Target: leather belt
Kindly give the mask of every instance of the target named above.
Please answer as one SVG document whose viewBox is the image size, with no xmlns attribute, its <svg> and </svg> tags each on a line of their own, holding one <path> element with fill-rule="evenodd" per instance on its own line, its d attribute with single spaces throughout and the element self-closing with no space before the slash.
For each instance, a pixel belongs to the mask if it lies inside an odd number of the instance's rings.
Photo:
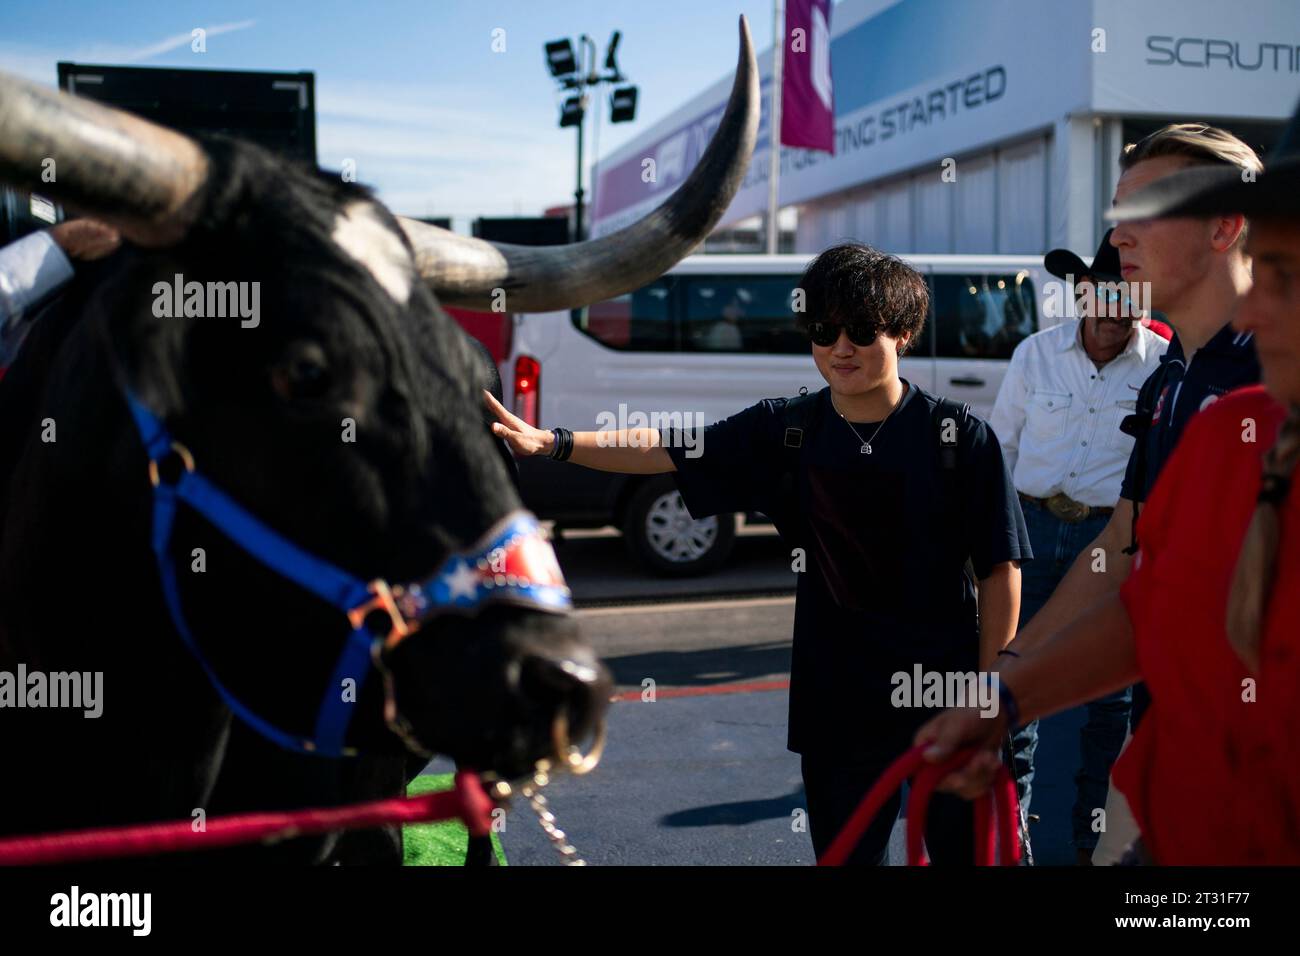
<svg viewBox="0 0 1300 956">
<path fill-rule="evenodd" d="M 1047 499 L 1032 496 L 1018 492 L 1019 497 L 1024 501 L 1045 509 L 1060 520 L 1067 523 L 1078 523 L 1093 517 L 1110 515 L 1115 511 L 1113 507 L 1090 506 L 1076 501 L 1061 492 Z"/>
</svg>

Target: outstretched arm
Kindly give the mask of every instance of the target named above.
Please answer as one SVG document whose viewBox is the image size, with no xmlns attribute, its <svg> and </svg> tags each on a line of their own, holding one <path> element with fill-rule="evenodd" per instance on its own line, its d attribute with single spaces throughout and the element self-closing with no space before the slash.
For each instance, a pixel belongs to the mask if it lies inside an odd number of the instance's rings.
<svg viewBox="0 0 1300 956">
<path fill-rule="evenodd" d="M 574 432 L 574 446 L 568 461 L 598 470 L 629 474 L 656 474 L 677 471 L 672 459 L 660 445 L 660 437 L 657 430 L 648 427 L 615 431 Z M 511 413 L 489 393 L 484 392 L 484 400 L 498 420 L 492 425 L 493 433 L 506 441 L 517 456 L 549 455 L 554 445 L 554 434 L 549 430 L 535 428 Z"/>
</svg>

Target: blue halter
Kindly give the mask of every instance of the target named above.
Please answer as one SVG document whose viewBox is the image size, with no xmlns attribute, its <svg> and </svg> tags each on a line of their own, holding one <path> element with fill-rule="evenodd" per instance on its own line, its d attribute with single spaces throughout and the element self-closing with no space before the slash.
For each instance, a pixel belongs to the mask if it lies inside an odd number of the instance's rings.
<svg viewBox="0 0 1300 956">
<path fill-rule="evenodd" d="M 239 718 L 268 740 L 293 751 L 338 758 L 355 752 L 343 745 L 355 704 L 343 700 L 342 681 L 352 678 L 358 693 L 383 650 L 394 647 L 432 617 L 445 613 L 474 614 L 486 603 L 508 603 L 558 614 L 571 609 L 571 598 L 551 548 L 534 516 L 520 509 L 502 518 L 474 547 L 449 557 L 438 572 L 422 583 L 392 588 L 380 578 L 368 583 L 303 550 L 276 532 L 197 472 L 191 452 L 174 440 L 163 422 L 129 392 L 125 397 L 149 458 L 149 474 L 153 490 L 152 544 L 164 596 L 175 627 L 224 703 Z M 180 501 L 194 509 L 254 559 L 346 614 L 352 629 L 337 660 L 320 704 L 312 737 L 304 738 L 277 728 L 248 708 L 223 685 L 188 628 L 181 609 L 176 574 L 169 552 L 175 516 Z M 183 466 L 176 481 L 164 480 L 158 463 L 174 455 Z M 391 721 L 396 709 L 390 700 L 386 709 Z"/>
</svg>

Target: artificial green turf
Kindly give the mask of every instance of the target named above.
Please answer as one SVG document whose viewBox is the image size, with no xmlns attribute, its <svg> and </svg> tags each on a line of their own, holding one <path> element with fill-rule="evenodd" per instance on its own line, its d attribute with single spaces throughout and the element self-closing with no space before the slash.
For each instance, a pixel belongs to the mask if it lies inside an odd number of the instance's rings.
<svg viewBox="0 0 1300 956">
<path fill-rule="evenodd" d="M 463 866 L 469 835 L 464 825 L 458 819 L 427 824 L 408 825 L 403 828 L 404 866 Z M 408 787 L 407 796 L 414 796 L 436 790 L 447 790 L 453 787 L 453 774 L 418 776 Z M 497 834 L 493 832 L 491 837 L 498 864 L 504 866 L 508 864 Z"/>
</svg>

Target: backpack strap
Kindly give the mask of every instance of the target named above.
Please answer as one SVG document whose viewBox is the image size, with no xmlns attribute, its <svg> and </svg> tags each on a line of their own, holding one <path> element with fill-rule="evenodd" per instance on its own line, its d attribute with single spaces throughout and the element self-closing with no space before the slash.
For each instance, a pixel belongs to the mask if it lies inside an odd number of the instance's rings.
<svg viewBox="0 0 1300 956">
<path fill-rule="evenodd" d="M 782 446 L 788 451 L 799 452 L 807 443 L 807 438 L 816 424 L 816 402 L 824 389 L 814 393 L 808 392 L 804 386 L 798 395 L 786 400 L 780 412 L 780 418 L 782 426 Z"/>
<path fill-rule="evenodd" d="M 961 453 L 963 439 L 969 427 L 970 407 L 968 403 L 960 403 L 938 396 L 930 416 L 934 438 L 944 504 L 949 514 L 960 513 L 960 487 L 961 467 L 964 457 Z"/>
<path fill-rule="evenodd" d="M 820 420 L 816 414 L 820 395 L 829 388 L 810 393 L 804 386 L 797 395 L 784 401 L 778 415 L 779 433 L 775 438 L 781 442 L 780 451 L 781 466 L 778 482 L 778 500 L 787 511 L 786 518 L 787 530 L 795 535 L 799 510 L 798 493 L 798 479 L 804 450 L 811 445 L 811 438 Z"/>
<path fill-rule="evenodd" d="M 962 453 L 963 442 L 969 428 L 970 405 L 937 396 L 931 414 L 931 425 L 936 457 L 942 513 L 957 525 L 964 524 L 964 511 L 962 507 L 961 480 L 965 457 Z M 975 582 L 974 570 L 967 555 L 966 566 L 971 582 Z"/>
<path fill-rule="evenodd" d="M 950 477 L 955 479 L 959 466 L 959 452 L 962 438 L 967 431 L 970 408 L 968 403 L 959 403 L 943 397 L 937 397 L 931 416 L 932 427 L 934 431 L 940 467 L 946 482 Z"/>
</svg>

